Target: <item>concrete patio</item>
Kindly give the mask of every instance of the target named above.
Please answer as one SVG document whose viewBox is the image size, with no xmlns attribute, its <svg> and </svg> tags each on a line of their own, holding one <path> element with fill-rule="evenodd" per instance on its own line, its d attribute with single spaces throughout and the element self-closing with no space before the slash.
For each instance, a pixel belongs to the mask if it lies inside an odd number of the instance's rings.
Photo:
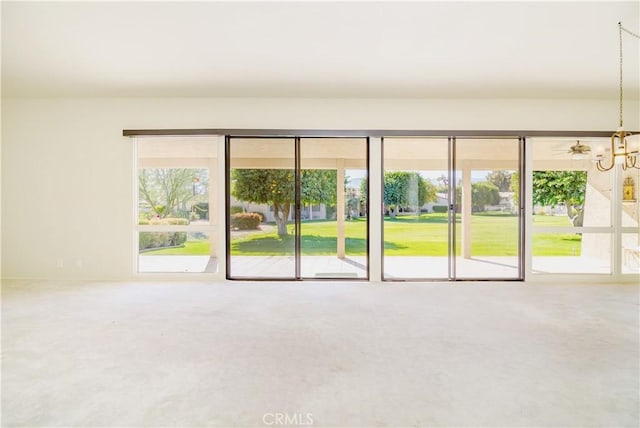
<svg viewBox="0 0 640 428">
<path fill-rule="evenodd" d="M 307 278 L 325 278 L 329 277 L 360 278 L 366 277 L 366 256 L 348 256 L 343 259 L 332 256 L 301 256 L 301 275 Z M 448 262 L 446 257 L 393 256 L 384 258 L 385 279 L 404 278 L 422 278 L 445 279 L 448 275 Z M 291 256 L 231 256 L 231 271 L 234 277 L 269 277 L 274 278 L 291 277 L 295 276 L 295 258 Z M 158 272 L 175 273 L 215 273 L 218 268 L 216 258 L 207 256 L 148 256 L 140 255 L 139 260 L 139 272 L 148 273 Z M 467 259 L 458 256 L 455 263 L 458 278 L 486 278 L 505 279 L 518 277 L 517 259 L 513 257 L 499 257 L 484 256 Z M 609 260 L 582 256 L 548 257 L 533 257 L 533 273 L 548 274 L 583 273 L 607 275 L 611 272 Z M 625 264 L 624 273 L 639 273 L 638 264 Z"/>
</svg>

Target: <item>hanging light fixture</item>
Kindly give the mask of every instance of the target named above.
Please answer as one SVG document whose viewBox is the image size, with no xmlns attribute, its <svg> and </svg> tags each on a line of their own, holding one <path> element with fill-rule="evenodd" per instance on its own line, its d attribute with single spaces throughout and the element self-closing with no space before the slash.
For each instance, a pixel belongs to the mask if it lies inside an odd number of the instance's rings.
<svg viewBox="0 0 640 428">
<path fill-rule="evenodd" d="M 616 131 L 611 137 L 610 146 L 610 151 L 611 155 L 608 162 L 605 163 L 605 155 L 601 153 L 595 156 L 596 168 L 601 171 L 606 171 L 610 170 L 616 165 L 621 165 L 623 170 L 630 168 L 635 168 L 640 169 L 640 159 L 638 159 L 640 154 L 638 150 L 630 150 L 628 145 L 627 138 L 633 134 L 624 130 L 623 121 L 623 62 L 622 33 L 623 31 L 635 37 L 640 39 L 640 36 L 623 27 L 621 22 L 618 23 L 619 29 L 619 125 Z"/>
</svg>

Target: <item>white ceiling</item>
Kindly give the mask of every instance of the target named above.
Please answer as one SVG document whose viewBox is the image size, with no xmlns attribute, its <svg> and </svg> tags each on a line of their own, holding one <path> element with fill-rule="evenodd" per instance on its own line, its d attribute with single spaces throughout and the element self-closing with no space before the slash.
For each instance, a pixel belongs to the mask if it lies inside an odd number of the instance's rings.
<svg viewBox="0 0 640 428">
<path fill-rule="evenodd" d="M 618 20 L 637 34 L 640 28 L 640 2 L 374 2 L 287 2 L 233 3 L 109 2 L 32 3 L 2 1 L 2 96 L 197 96 L 236 97 L 315 97 L 574 98 L 617 98 L 618 83 Z M 639 99 L 640 41 L 625 34 L 625 98 Z"/>
</svg>

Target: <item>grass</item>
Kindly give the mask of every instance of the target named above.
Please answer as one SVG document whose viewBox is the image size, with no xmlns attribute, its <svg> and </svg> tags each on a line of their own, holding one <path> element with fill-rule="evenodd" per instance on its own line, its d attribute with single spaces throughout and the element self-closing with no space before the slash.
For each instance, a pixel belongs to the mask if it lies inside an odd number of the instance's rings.
<svg viewBox="0 0 640 428">
<path fill-rule="evenodd" d="M 384 254 L 388 256 L 446 256 L 448 249 L 447 213 L 429 213 L 416 216 L 384 217 Z M 472 256 L 517 256 L 518 234 L 518 220 L 516 216 L 502 213 L 475 213 L 472 217 Z M 231 255 L 294 255 L 295 242 L 293 223 L 288 227 L 290 235 L 281 238 L 273 231 L 257 231 L 239 238 L 232 238 L 231 247 Z M 301 226 L 301 255 L 335 255 L 337 243 L 336 221 L 314 220 L 303 222 Z M 563 256 L 580 255 L 581 236 L 577 234 L 533 234 L 533 255 L 538 256 Z M 366 219 L 357 219 L 345 222 L 346 250 L 347 255 L 366 255 Z M 182 247 L 156 250 L 143 253 L 147 255 L 209 255 L 209 244 L 207 240 L 190 240 Z M 567 218 L 558 216 L 534 216 L 535 226 L 556 227 L 571 226 Z M 459 214 L 456 223 L 456 237 L 458 254 L 460 254 L 461 222 Z"/>
<path fill-rule="evenodd" d="M 533 233 L 533 256 L 579 256 L 581 252 L 581 234 L 574 234 Z M 567 216 L 556 216 L 536 215 L 532 217 L 534 226 L 551 227 L 571 227 L 572 225 Z"/>
</svg>

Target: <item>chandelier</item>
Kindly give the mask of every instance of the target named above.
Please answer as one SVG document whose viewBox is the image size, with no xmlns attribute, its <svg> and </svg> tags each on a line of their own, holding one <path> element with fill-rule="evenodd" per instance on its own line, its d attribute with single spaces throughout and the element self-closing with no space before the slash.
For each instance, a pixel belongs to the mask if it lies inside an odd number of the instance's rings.
<svg viewBox="0 0 640 428">
<path fill-rule="evenodd" d="M 640 152 L 636 149 L 631 151 L 628 145 L 627 138 L 633 134 L 624 130 L 623 121 L 623 60 L 622 37 L 623 31 L 640 40 L 640 36 L 623 27 L 621 22 L 618 23 L 619 29 L 619 125 L 617 129 L 611 137 L 610 144 L 610 151 L 611 155 L 607 162 L 605 162 L 605 155 L 601 153 L 595 156 L 594 160 L 598 170 L 603 171 L 611 170 L 616 165 L 621 165 L 623 170 L 634 168 L 640 169 L 640 160 L 638 159 Z"/>
</svg>

